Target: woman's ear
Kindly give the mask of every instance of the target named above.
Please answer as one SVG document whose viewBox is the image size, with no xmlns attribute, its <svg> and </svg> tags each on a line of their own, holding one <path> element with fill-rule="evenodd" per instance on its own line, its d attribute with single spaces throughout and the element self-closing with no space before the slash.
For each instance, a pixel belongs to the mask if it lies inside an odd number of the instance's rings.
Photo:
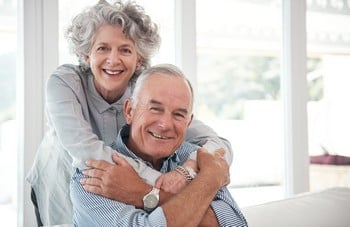
<svg viewBox="0 0 350 227">
<path fill-rule="evenodd" d="M 87 64 L 90 64 L 90 57 L 87 55 L 86 56 L 85 54 L 84 59 Z"/>
<path fill-rule="evenodd" d="M 140 56 L 137 61 L 136 68 L 139 69 L 142 65 L 142 60 Z"/>
<path fill-rule="evenodd" d="M 133 111 L 132 106 L 133 104 L 131 99 L 129 98 L 124 101 L 124 114 L 126 121 L 127 124 L 130 124 L 131 123 Z"/>
</svg>

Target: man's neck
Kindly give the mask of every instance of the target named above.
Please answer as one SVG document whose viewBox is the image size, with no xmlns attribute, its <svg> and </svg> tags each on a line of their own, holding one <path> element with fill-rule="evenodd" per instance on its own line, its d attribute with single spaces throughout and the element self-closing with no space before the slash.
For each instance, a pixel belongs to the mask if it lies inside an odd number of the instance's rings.
<svg viewBox="0 0 350 227">
<path fill-rule="evenodd" d="M 150 163 L 154 169 L 159 170 L 161 169 L 163 163 L 163 159 L 156 159 L 152 156 L 147 155 L 139 149 L 139 147 L 132 138 L 130 135 L 127 141 L 125 141 L 126 145 L 131 152 L 132 152 L 138 157 L 144 161 Z"/>
</svg>

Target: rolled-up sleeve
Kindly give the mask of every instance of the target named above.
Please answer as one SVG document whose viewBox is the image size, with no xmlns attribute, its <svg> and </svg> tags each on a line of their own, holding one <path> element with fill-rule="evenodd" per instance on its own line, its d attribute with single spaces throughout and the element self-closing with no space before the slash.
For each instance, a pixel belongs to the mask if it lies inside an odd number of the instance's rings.
<svg viewBox="0 0 350 227">
<path fill-rule="evenodd" d="M 211 206 L 214 211 L 215 214 L 220 225 L 221 226 L 243 227 L 249 226 L 248 225 L 245 218 L 237 205 L 231 196 L 229 192 L 226 187 L 224 187 L 217 193 L 216 198 L 212 201 Z"/>
</svg>

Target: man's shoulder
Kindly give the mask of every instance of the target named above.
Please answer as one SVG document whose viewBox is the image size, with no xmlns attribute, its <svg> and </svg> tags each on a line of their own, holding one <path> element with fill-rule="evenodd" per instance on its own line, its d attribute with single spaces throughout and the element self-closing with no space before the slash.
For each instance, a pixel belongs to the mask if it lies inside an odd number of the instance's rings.
<svg viewBox="0 0 350 227">
<path fill-rule="evenodd" d="M 181 157 L 184 157 L 186 160 L 190 154 L 198 150 L 199 148 L 199 146 L 195 144 L 194 144 L 186 141 L 185 140 L 177 150 L 177 154 Z"/>
</svg>

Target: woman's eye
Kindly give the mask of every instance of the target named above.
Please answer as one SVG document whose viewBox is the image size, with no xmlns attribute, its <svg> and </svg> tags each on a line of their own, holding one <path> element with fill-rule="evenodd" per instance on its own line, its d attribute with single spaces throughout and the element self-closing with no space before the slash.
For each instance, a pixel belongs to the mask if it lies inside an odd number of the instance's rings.
<svg viewBox="0 0 350 227">
<path fill-rule="evenodd" d="M 122 48 L 121 51 L 123 54 L 130 54 L 133 52 L 128 48 Z"/>
<path fill-rule="evenodd" d="M 101 46 L 103 47 L 98 47 L 97 50 L 99 52 L 106 51 L 107 49 L 107 47 L 105 47 Z"/>
</svg>

